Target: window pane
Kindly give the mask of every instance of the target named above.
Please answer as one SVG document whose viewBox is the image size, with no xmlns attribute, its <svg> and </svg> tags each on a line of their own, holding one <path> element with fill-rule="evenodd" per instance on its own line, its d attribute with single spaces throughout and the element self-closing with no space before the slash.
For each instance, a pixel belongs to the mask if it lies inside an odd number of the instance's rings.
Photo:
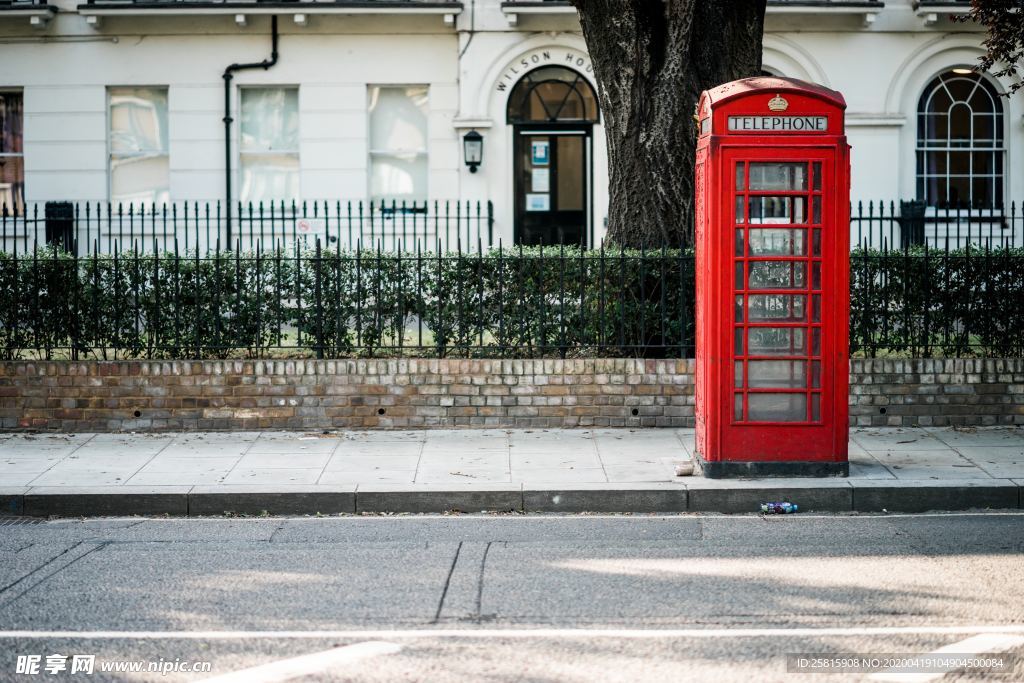
<svg viewBox="0 0 1024 683">
<path fill-rule="evenodd" d="M 802 229 L 759 229 L 750 231 L 750 255 L 806 255 L 806 231 Z"/>
<path fill-rule="evenodd" d="M 753 355 L 763 355 L 786 356 L 807 355 L 808 351 L 807 342 L 807 332 L 805 328 L 776 327 L 759 327 L 755 328 L 748 328 L 748 354 Z"/>
<path fill-rule="evenodd" d="M 169 192 L 169 168 L 168 157 L 165 153 L 158 155 L 137 155 L 123 156 L 113 155 L 110 161 L 110 200 L 115 203 L 142 205 L 167 203 L 170 199 Z"/>
<path fill-rule="evenodd" d="M 582 211 L 584 207 L 585 178 L 584 147 L 584 136 L 561 136 L 556 138 L 557 158 L 556 180 L 557 184 L 557 211 Z"/>
<path fill-rule="evenodd" d="M 24 176 L 23 157 L 0 157 L 0 213 L 5 212 L 9 215 L 22 215 L 24 211 Z"/>
<path fill-rule="evenodd" d="M 780 261 L 751 261 L 748 278 L 748 285 L 750 289 L 802 289 L 806 287 L 806 274 L 807 266 L 806 262 Z"/>
<path fill-rule="evenodd" d="M 242 202 L 275 202 L 282 201 L 289 202 L 299 197 L 299 163 L 298 156 L 294 154 L 242 154 L 240 164 L 240 197 Z"/>
<path fill-rule="evenodd" d="M 918 107 L 918 134 L 917 187 L 918 197 L 934 207 L 954 209 L 985 206 L 992 202 L 1001 203 L 1003 167 L 1001 156 L 1003 120 L 1003 101 L 993 85 L 983 76 L 976 74 L 956 74 L 951 71 L 936 77 L 922 94 Z"/>
<path fill-rule="evenodd" d="M 5 212 L 9 215 L 24 213 L 24 174 L 23 143 L 23 95 L 19 92 L 0 92 L 0 213 Z"/>
<path fill-rule="evenodd" d="M 110 88 L 109 93 L 110 115 L 110 150 L 114 154 L 150 152 L 166 153 L 168 149 L 168 125 L 167 121 L 168 103 L 167 88 Z"/>
<path fill-rule="evenodd" d="M 424 86 L 398 87 L 386 86 L 372 86 L 369 88 L 370 150 L 382 152 L 426 152 L 427 146 L 428 87 Z"/>
<path fill-rule="evenodd" d="M 23 150 L 23 97 L 22 93 L 0 92 L 0 154 L 21 154 Z"/>
<path fill-rule="evenodd" d="M 802 360 L 790 361 L 760 360 L 750 360 L 748 364 L 748 386 L 752 388 L 803 388 L 807 386 L 807 362 Z"/>
<path fill-rule="evenodd" d="M 807 190 L 806 163 L 759 163 L 751 162 L 750 167 L 749 185 L 751 190 Z"/>
<path fill-rule="evenodd" d="M 749 223 L 754 224 L 787 223 L 804 223 L 806 214 L 806 197 L 749 197 Z"/>
<path fill-rule="evenodd" d="M 747 396 L 748 408 L 748 421 L 767 421 L 800 422 L 806 421 L 806 394 L 778 393 L 752 393 Z"/>
<path fill-rule="evenodd" d="M 803 322 L 807 321 L 806 300 L 806 295 L 771 294 L 767 295 L 748 295 L 748 308 L 749 322 L 767 321 L 788 322 Z"/>
<path fill-rule="evenodd" d="M 425 200 L 427 195 L 428 165 L 426 156 L 422 154 L 394 155 L 374 154 L 371 159 L 371 196 L 376 201 L 398 201 Z"/>
<path fill-rule="evenodd" d="M 267 151 L 284 152 L 297 152 L 299 148 L 299 131 L 298 90 L 294 88 L 242 88 L 241 93 L 241 152 Z"/>
</svg>

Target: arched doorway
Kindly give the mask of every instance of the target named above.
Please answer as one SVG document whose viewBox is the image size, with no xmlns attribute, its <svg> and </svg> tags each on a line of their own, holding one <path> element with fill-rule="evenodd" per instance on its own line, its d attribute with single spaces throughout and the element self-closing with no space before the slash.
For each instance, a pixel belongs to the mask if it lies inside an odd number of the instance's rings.
<svg viewBox="0 0 1024 683">
<path fill-rule="evenodd" d="M 565 67 L 551 66 L 536 69 L 523 76 L 512 89 L 507 106 L 507 121 L 513 128 L 514 225 L 516 242 L 527 245 L 546 244 L 574 244 L 586 246 L 592 242 L 591 196 L 592 192 L 592 126 L 599 121 L 598 103 L 593 88 L 578 72 Z"/>
</svg>

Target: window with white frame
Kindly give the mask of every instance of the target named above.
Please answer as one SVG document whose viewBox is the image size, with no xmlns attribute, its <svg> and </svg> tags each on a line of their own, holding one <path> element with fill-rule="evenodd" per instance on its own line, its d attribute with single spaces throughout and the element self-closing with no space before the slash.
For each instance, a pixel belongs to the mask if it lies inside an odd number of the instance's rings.
<svg viewBox="0 0 1024 683">
<path fill-rule="evenodd" d="M 109 150 L 108 183 L 110 200 L 116 204 L 150 205 L 167 203 L 170 199 L 168 129 L 168 91 L 166 87 L 117 87 L 108 89 L 109 115 Z"/>
<path fill-rule="evenodd" d="M 251 88 L 241 88 L 240 157 L 240 187 L 239 198 L 243 202 L 289 203 L 299 198 L 299 122 L 298 91 L 297 87 Z"/>
<path fill-rule="evenodd" d="M 428 86 L 379 86 L 375 85 L 368 88 L 370 176 L 370 197 L 375 202 L 426 201 L 428 188 Z"/>
<path fill-rule="evenodd" d="M 21 92 L 0 90 L 0 212 L 9 215 L 22 215 L 24 211 L 24 166 L 23 143 L 23 96 Z"/>
<path fill-rule="evenodd" d="M 920 99 L 918 109 L 917 157 L 917 196 L 928 206 L 943 209 L 991 208 L 1001 206 L 1003 199 L 1004 158 L 1004 136 L 1003 103 L 995 87 L 986 77 L 967 68 L 955 68 L 939 75 L 925 89 Z"/>
</svg>

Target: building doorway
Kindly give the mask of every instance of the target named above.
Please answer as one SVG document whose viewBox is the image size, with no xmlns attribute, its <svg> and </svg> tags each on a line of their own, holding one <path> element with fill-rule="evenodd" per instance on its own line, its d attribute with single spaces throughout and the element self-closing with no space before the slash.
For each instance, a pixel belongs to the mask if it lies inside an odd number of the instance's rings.
<svg viewBox="0 0 1024 683">
<path fill-rule="evenodd" d="M 598 106 L 593 88 L 579 73 L 564 67 L 543 67 L 526 74 L 512 90 L 508 104 L 507 119 L 513 130 L 513 181 L 515 242 L 524 245 L 557 244 L 588 246 L 593 243 L 592 198 L 592 126 L 598 122 Z"/>
</svg>

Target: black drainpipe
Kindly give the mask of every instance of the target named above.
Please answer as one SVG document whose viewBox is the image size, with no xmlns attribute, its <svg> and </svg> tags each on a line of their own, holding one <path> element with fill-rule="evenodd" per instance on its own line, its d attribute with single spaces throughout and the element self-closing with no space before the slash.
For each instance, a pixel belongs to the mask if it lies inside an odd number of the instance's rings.
<svg viewBox="0 0 1024 683">
<path fill-rule="evenodd" d="M 232 203 L 232 156 L 230 140 L 231 136 L 231 125 L 233 121 L 231 114 L 231 82 L 233 78 L 233 72 L 260 68 L 267 70 L 274 66 L 278 60 L 278 30 L 277 15 L 271 17 L 271 24 L 272 46 L 270 58 L 260 62 L 250 63 L 234 63 L 227 67 L 223 73 L 224 85 L 224 108 L 225 114 L 223 120 L 225 128 L 225 189 L 226 247 L 229 251 L 232 247 L 232 229 L 231 225 Z"/>
</svg>

